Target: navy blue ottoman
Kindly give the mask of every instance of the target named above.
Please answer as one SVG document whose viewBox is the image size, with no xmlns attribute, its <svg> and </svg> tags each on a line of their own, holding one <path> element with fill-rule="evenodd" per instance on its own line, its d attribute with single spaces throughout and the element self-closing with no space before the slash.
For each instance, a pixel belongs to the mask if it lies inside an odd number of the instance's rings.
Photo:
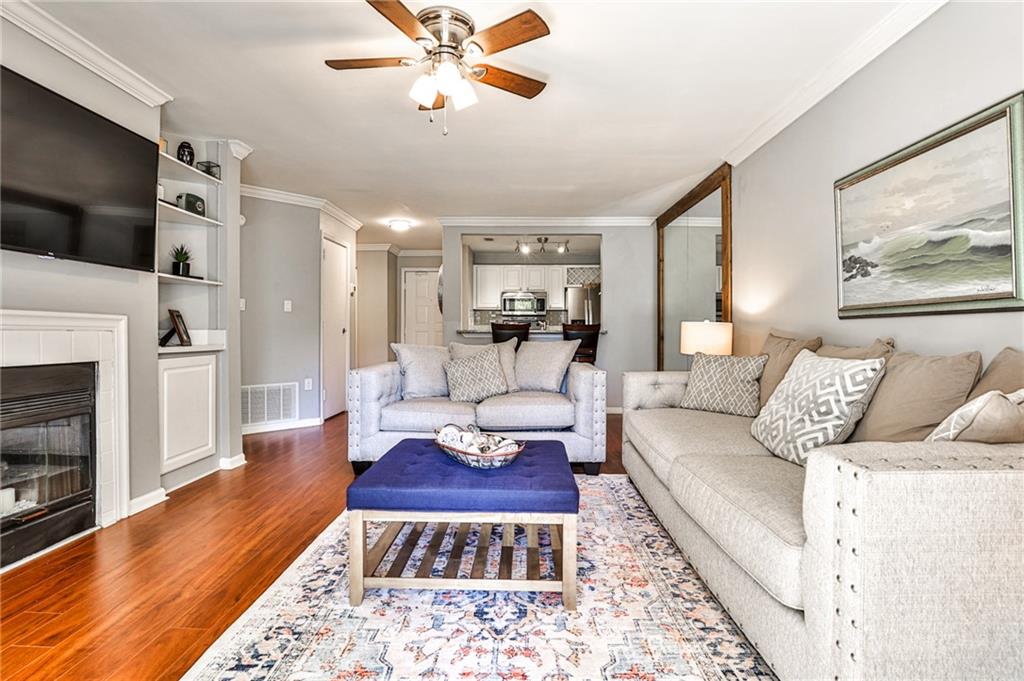
<svg viewBox="0 0 1024 681">
<path fill-rule="evenodd" d="M 579 493 L 562 443 L 555 441 L 529 441 L 516 461 L 504 468 L 492 470 L 471 469 L 448 458 L 430 439 L 407 439 L 397 444 L 351 485 L 347 494 L 350 523 L 350 601 L 354 607 L 361 603 L 365 588 L 418 588 L 561 592 L 566 609 L 575 610 L 576 533 Z M 538 526 L 548 525 L 555 571 L 554 579 L 540 579 Z M 526 575 L 513 578 L 515 524 L 526 526 Z M 490 537 L 499 524 L 503 526 L 499 569 L 496 578 L 485 576 Z M 426 527 L 435 524 L 415 576 L 401 577 Z M 473 524 L 480 526 L 469 577 L 459 577 L 459 568 Z M 456 537 L 441 576 L 432 576 L 441 543 L 451 524 Z M 413 524 L 385 575 L 375 574 L 406 523 Z M 366 522 L 383 521 L 388 525 L 372 548 L 366 549 Z"/>
</svg>

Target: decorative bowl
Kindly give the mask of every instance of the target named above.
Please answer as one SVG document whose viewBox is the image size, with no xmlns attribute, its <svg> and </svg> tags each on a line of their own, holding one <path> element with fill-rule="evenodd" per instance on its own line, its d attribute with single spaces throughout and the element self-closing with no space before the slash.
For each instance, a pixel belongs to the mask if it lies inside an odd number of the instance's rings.
<svg viewBox="0 0 1024 681">
<path fill-rule="evenodd" d="M 496 434 L 482 432 L 474 426 L 464 428 L 448 423 L 444 428 L 436 430 L 435 444 L 450 458 L 468 467 L 487 470 L 501 468 L 511 464 L 522 452 L 526 443 L 508 439 Z M 473 441 L 475 451 L 469 451 L 469 447 L 460 443 Z"/>
</svg>

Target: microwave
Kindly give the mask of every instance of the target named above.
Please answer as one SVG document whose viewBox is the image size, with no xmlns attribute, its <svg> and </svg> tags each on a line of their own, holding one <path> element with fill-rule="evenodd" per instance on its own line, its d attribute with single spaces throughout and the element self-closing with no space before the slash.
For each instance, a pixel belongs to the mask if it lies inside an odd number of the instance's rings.
<svg viewBox="0 0 1024 681">
<path fill-rule="evenodd" d="M 503 316 L 543 316 L 547 312 L 546 299 L 546 291 L 507 291 L 502 293 L 501 300 L 501 312 Z"/>
</svg>

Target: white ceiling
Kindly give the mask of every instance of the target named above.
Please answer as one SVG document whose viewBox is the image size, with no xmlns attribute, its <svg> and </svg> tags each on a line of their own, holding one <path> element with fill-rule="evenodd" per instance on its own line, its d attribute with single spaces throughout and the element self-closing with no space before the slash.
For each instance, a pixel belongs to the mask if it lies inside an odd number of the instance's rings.
<svg viewBox="0 0 1024 681">
<path fill-rule="evenodd" d="M 440 247 L 439 216 L 654 216 L 663 210 L 743 143 L 760 134 L 830 69 L 882 32 L 902 3 L 463 2 L 455 0 L 483 28 L 530 7 L 550 25 L 551 35 L 484 60 L 549 82 L 547 89 L 531 101 L 478 84 L 479 105 L 450 115 L 448 138 L 406 96 L 416 73 L 404 68 L 335 72 L 322 65 L 325 58 L 419 55 L 418 48 L 365 3 L 173 3 L 40 3 L 45 10 L 175 97 L 165 108 L 164 128 L 193 135 L 238 138 L 256 148 L 243 165 L 244 183 L 327 198 L 365 223 L 360 242 L 388 242 L 409 250 Z M 417 226 L 402 235 L 382 226 L 391 217 L 410 217 Z M 408 2 L 414 13 L 430 3 Z"/>
</svg>

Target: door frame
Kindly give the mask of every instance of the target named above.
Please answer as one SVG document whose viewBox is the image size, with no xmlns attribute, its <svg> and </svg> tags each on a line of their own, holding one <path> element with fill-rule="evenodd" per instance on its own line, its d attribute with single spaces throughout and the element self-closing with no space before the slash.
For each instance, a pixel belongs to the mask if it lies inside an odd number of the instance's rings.
<svg viewBox="0 0 1024 681">
<path fill-rule="evenodd" d="M 399 342 L 404 344 L 406 340 L 405 309 L 406 290 L 405 283 L 405 276 L 407 272 L 422 272 L 433 273 L 438 271 L 437 268 L 427 267 L 404 267 L 400 269 L 400 282 L 401 284 L 399 292 L 400 296 L 399 305 L 400 316 L 399 333 Z"/>
<path fill-rule="evenodd" d="M 318 398 L 319 408 L 318 412 L 321 423 L 324 422 L 324 317 L 325 285 L 324 266 L 325 240 L 344 249 L 345 257 L 346 277 L 348 281 L 349 308 L 348 319 L 349 338 L 345 345 L 346 365 L 351 371 L 352 344 L 355 337 L 352 321 L 356 298 L 353 294 L 356 290 L 352 269 L 352 255 L 349 245 L 321 231 L 320 247 L 321 257 L 319 261 L 319 291 L 320 295 L 319 308 L 319 351 L 318 382 L 320 390 L 320 394 Z M 346 390 L 346 401 L 345 408 L 342 413 L 347 413 L 349 397 Z"/>
</svg>

